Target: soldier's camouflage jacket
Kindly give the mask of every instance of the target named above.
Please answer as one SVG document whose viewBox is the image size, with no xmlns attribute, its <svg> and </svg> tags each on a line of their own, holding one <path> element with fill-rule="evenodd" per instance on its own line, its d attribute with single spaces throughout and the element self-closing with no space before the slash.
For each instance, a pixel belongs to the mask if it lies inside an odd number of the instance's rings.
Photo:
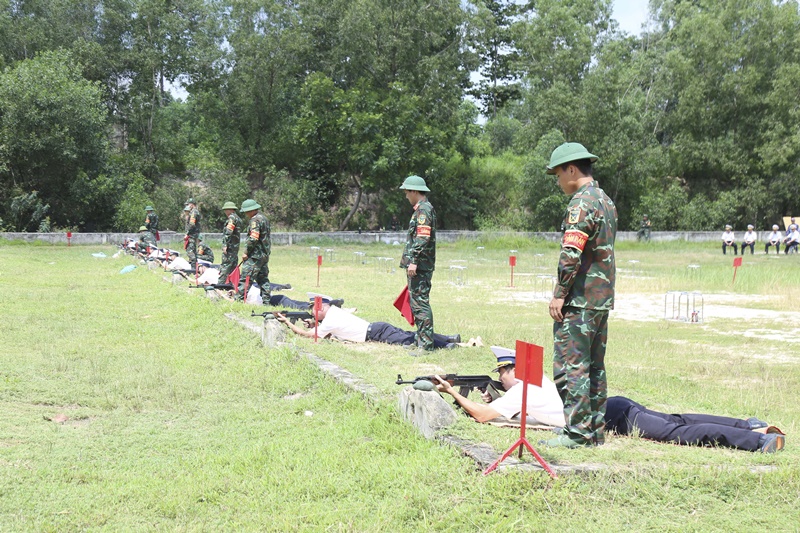
<svg viewBox="0 0 800 533">
<path fill-rule="evenodd" d="M 229 215 L 226 221 L 222 236 L 222 244 L 223 248 L 228 248 L 228 254 L 233 250 L 238 250 L 240 242 L 240 236 L 243 225 L 242 219 L 234 212 Z"/>
<path fill-rule="evenodd" d="M 155 238 L 152 233 L 148 232 L 140 232 L 138 239 L 139 244 L 143 246 L 150 245 L 155 246 L 156 242 Z"/>
<path fill-rule="evenodd" d="M 247 237 L 244 244 L 245 246 L 244 252 L 249 258 L 256 259 L 269 258 L 271 250 L 270 227 L 266 216 L 259 211 L 249 221 Z"/>
<path fill-rule="evenodd" d="M 199 210 L 194 206 L 189 213 L 186 222 L 185 229 L 185 233 L 190 236 L 197 237 L 201 232 L 201 216 Z"/>
<path fill-rule="evenodd" d="M 158 222 L 158 215 L 154 213 L 148 213 L 145 220 L 145 226 L 151 233 L 155 234 L 159 229 Z"/>
<path fill-rule="evenodd" d="M 410 264 L 417 264 L 417 271 L 431 271 L 435 270 L 436 241 L 435 234 L 436 218 L 433 206 L 426 199 L 417 203 L 409 224 L 407 236 L 407 241 L 400 264 L 401 268 L 406 268 Z"/>
<path fill-rule="evenodd" d="M 614 302 L 615 268 L 614 245 L 617 228 L 617 211 L 613 202 L 598 185 L 594 180 L 574 193 L 569 203 L 562 226 L 561 254 L 559 259 L 557 284 L 554 293 L 554 298 L 565 298 L 564 306 L 600 310 L 612 310 Z"/>
<path fill-rule="evenodd" d="M 198 245 L 196 255 L 198 259 L 200 259 L 214 263 L 214 254 L 212 249 L 208 245 L 201 241 Z"/>
</svg>

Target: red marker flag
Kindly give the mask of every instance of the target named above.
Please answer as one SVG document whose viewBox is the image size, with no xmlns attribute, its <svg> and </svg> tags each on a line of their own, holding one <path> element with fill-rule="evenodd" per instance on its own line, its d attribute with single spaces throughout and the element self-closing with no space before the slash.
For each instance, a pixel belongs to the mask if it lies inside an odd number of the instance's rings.
<svg viewBox="0 0 800 533">
<path fill-rule="evenodd" d="M 742 264 L 742 257 L 735 257 L 733 263 L 734 270 L 733 279 L 733 283 L 735 283 L 735 281 L 737 270 Z"/>
<path fill-rule="evenodd" d="M 511 255 L 510 257 L 509 255 L 509 264 L 511 268 L 511 281 L 510 286 L 514 288 L 514 280 L 513 282 L 514 274 L 514 268 L 516 265 L 516 259 L 517 259 L 515 255 Z"/>
<path fill-rule="evenodd" d="M 320 274 L 320 270 L 322 263 L 323 259 L 323 255 L 318 255 L 317 258 L 318 271 L 317 274 L 317 282 L 316 286 L 319 287 Z"/>
<path fill-rule="evenodd" d="M 239 265 L 229 274 L 225 280 L 225 283 L 229 283 L 233 286 L 235 291 L 238 292 L 238 287 L 240 280 L 240 270 Z"/>
<path fill-rule="evenodd" d="M 543 378 L 543 348 L 539 346 L 522 341 L 516 340 L 516 347 L 515 377 L 533 385 L 541 387 Z"/>
<path fill-rule="evenodd" d="M 314 319 L 315 323 L 314 328 L 314 341 L 316 344 L 318 337 L 318 324 L 319 320 L 318 319 L 319 313 L 321 309 L 322 303 L 322 296 L 315 296 L 314 299 L 313 309 L 314 313 Z"/>
<path fill-rule="evenodd" d="M 67 236 L 68 243 L 68 247 L 71 246 L 71 240 L 72 234 L 71 232 L 67 232 L 66 236 Z"/>
<path fill-rule="evenodd" d="M 413 326 L 415 322 L 413 314 L 411 310 L 409 297 L 408 286 L 406 285 L 393 303 L 394 307 L 398 309 L 403 317 L 407 320 L 409 324 Z"/>
<path fill-rule="evenodd" d="M 556 474 L 538 453 L 534 449 L 526 438 L 527 398 L 528 385 L 542 386 L 543 347 L 517 340 L 516 345 L 515 377 L 522 380 L 523 385 L 522 408 L 520 415 L 520 437 L 506 452 L 482 473 L 486 475 L 491 472 L 512 453 L 518 449 L 520 459 L 525 448 L 531 452 L 543 468 L 553 479 L 557 478 Z"/>
</svg>

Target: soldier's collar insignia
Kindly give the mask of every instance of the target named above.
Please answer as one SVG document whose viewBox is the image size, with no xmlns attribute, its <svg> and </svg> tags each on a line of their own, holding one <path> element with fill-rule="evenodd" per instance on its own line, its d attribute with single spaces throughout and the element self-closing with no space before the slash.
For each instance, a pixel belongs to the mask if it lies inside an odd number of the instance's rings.
<svg viewBox="0 0 800 533">
<path fill-rule="evenodd" d="M 581 210 L 579 206 L 573 206 L 568 209 L 568 224 L 574 224 L 579 223 Z"/>
</svg>

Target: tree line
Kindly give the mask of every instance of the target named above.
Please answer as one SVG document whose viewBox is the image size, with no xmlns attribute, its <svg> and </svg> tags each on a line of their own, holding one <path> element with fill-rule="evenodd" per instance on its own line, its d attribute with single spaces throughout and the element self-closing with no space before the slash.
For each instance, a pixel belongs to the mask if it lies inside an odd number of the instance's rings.
<svg viewBox="0 0 800 533">
<path fill-rule="evenodd" d="M 567 140 L 581 142 L 600 157 L 594 175 L 619 208 L 621 229 L 634 229 L 645 212 L 656 230 L 714 230 L 723 226 L 768 228 L 783 215 L 799 212 L 797 165 L 800 153 L 800 14 L 797 0 L 651 0 L 645 30 L 636 37 L 621 32 L 611 15 L 611 0 L 296 0 L 0 0 L 0 229 L 21 231 L 82 230 L 135 230 L 144 218 L 144 205 L 154 205 L 165 227 L 178 230 L 184 201 L 190 196 L 199 200 L 210 228 L 222 225 L 221 203 L 252 197 L 262 204 L 276 227 L 299 230 L 374 229 L 408 217 L 408 206 L 397 187 L 409 173 L 426 178 L 443 228 L 558 230 L 567 200 L 543 169 L 553 148 Z M 175 86 L 185 89 L 186 98 L 174 98 Z"/>
</svg>

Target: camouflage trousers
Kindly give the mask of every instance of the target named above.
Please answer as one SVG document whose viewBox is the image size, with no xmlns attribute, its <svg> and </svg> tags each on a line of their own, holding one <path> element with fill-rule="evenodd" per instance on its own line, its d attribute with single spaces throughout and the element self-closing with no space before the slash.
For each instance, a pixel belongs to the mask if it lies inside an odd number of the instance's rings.
<svg viewBox="0 0 800 533">
<path fill-rule="evenodd" d="M 414 318 L 417 329 L 416 339 L 417 345 L 428 351 L 434 349 L 434 339 L 433 316 L 429 298 L 430 294 L 433 271 L 417 271 L 415 276 L 408 276 L 409 302 Z"/>
<path fill-rule="evenodd" d="M 195 263 L 197 256 L 197 246 L 198 240 L 196 236 L 190 235 L 185 249 L 187 256 L 187 261 L 190 263 Z"/>
<path fill-rule="evenodd" d="M 227 278 L 235 269 L 238 264 L 238 246 L 234 250 L 232 247 L 228 247 L 228 252 L 222 254 L 222 259 L 220 269 L 219 283 L 224 283 Z"/>
<path fill-rule="evenodd" d="M 607 340 L 608 319 L 609 311 L 566 307 L 563 309 L 564 321 L 554 323 L 554 382 L 564 405 L 564 412 L 566 423 L 564 434 L 576 442 L 600 444 L 604 444 L 604 436 L 607 388 L 604 360 Z"/>
<path fill-rule="evenodd" d="M 242 264 L 241 269 L 240 278 L 236 300 L 246 300 L 246 291 L 256 282 L 260 288 L 260 292 L 264 305 L 269 305 L 271 293 L 270 288 L 268 262 L 269 258 L 253 259 L 248 257 Z"/>
</svg>

